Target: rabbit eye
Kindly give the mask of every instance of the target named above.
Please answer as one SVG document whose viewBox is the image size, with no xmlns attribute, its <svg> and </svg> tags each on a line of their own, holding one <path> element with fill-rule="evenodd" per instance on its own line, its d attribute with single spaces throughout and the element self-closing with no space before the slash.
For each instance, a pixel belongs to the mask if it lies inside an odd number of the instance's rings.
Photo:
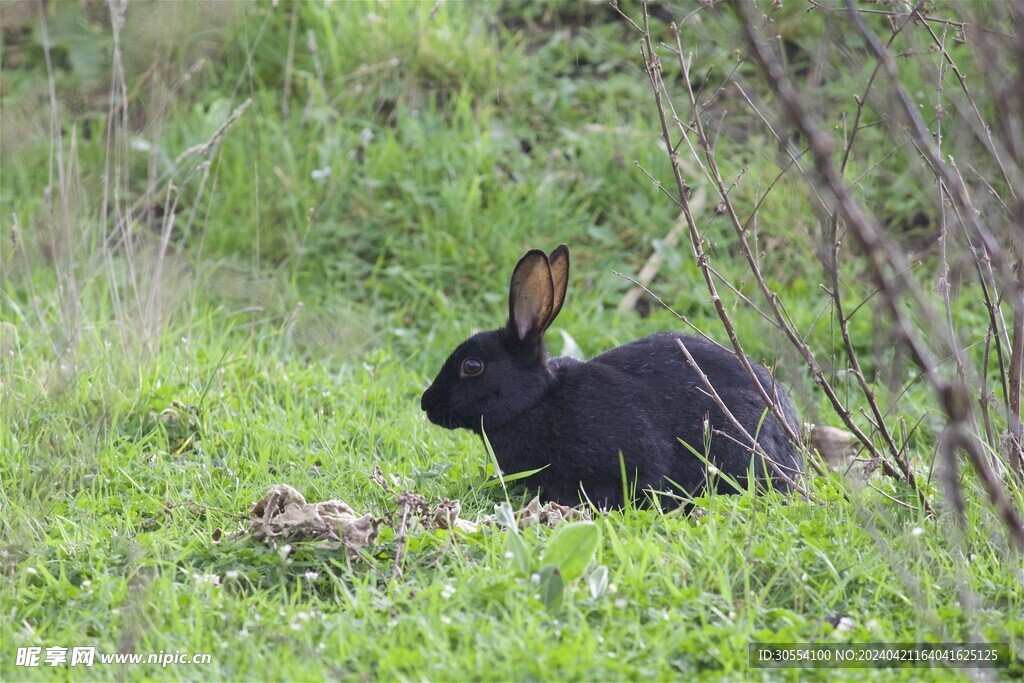
<svg viewBox="0 0 1024 683">
<path fill-rule="evenodd" d="M 484 365 L 483 362 L 475 358 L 466 358 L 461 365 L 461 374 L 465 377 L 473 377 L 482 373 L 484 369 Z"/>
</svg>

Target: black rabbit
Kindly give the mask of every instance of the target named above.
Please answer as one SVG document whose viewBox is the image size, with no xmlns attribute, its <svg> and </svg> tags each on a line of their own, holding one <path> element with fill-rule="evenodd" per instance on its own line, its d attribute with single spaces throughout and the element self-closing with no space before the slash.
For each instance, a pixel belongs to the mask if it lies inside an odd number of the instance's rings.
<svg viewBox="0 0 1024 683">
<path fill-rule="evenodd" d="M 565 357 L 549 358 L 543 342 L 544 333 L 560 311 L 565 298 L 569 272 L 569 249 L 563 244 L 547 256 L 540 250 L 530 250 L 518 263 L 511 278 L 508 323 L 502 329 L 475 334 L 453 351 L 420 402 L 430 421 L 447 429 L 464 428 L 485 433 L 505 474 L 545 468 L 524 480 L 528 487 L 541 489 L 542 498 L 573 506 L 585 499 L 600 507 L 621 507 L 624 491 L 662 491 L 693 495 L 703 491 L 709 478 L 704 462 L 692 452 L 701 453 L 718 469 L 744 486 L 752 463 L 756 476 L 785 492 L 801 471 L 803 460 L 772 412 L 768 410 L 733 352 L 703 338 L 666 331 L 617 347 L 586 362 Z M 676 341 L 681 340 L 726 406 L 783 473 L 785 478 L 758 456 L 717 405 Z M 751 362 L 760 383 L 777 402 L 790 425 L 798 432 L 797 413 L 787 396 L 763 367 Z M 736 492 L 719 477 L 717 491 Z M 620 451 L 629 483 L 623 487 Z M 663 500 L 671 507 L 677 497 Z"/>
</svg>

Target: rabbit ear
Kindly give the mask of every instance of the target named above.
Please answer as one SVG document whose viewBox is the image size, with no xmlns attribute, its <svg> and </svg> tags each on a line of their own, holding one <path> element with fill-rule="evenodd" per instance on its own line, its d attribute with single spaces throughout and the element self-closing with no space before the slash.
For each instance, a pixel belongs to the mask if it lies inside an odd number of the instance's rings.
<svg viewBox="0 0 1024 683">
<path fill-rule="evenodd" d="M 509 329 L 521 342 L 531 337 L 540 338 L 550 321 L 552 309 L 554 290 L 552 275 L 547 256 L 541 250 L 531 250 L 519 261 L 512 275 L 509 298 Z"/>
<path fill-rule="evenodd" d="M 561 244 L 549 255 L 549 262 L 553 286 L 553 303 L 551 312 L 545 327 L 549 326 L 558 315 L 563 305 L 567 289 L 569 274 L 569 251 L 567 245 Z"/>
</svg>

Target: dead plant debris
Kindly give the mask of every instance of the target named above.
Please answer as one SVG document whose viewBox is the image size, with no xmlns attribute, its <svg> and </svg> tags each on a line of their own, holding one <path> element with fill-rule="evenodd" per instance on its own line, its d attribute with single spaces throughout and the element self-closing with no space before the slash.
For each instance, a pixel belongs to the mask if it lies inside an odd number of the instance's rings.
<svg viewBox="0 0 1024 683">
<path fill-rule="evenodd" d="M 472 533 L 477 531 L 480 526 L 476 523 L 459 517 L 461 510 L 461 504 L 459 500 L 452 500 L 445 498 L 433 507 L 430 524 L 434 529 L 459 529 L 468 533 Z"/>
<path fill-rule="evenodd" d="M 292 487 L 285 484 L 279 484 L 272 487 L 265 495 L 250 508 L 249 528 L 234 537 L 238 538 L 249 537 L 273 545 L 280 541 L 317 541 L 340 542 L 348 549 L 358 550 L 374 543 L 379 531 L 380 520 L 368 514 L 360 516 L 347 504 L 337 499 L 309 504 L 302 494 Z"/>
<path fill-rule="evenodd" d="M 353 551 L 372 546 L 376 541 L 382 524 L 394 527 L 396 541 L 403 545 L 409 529 L 417 524 L 429 533 L 439 530 L 456 530 L 468 534 L 475 533 L 483 526 L 493 525 L 496 519 L 491 514 L 475 522 L 461 518 L 461 501 L 444 498 L 432 502 L 412 491 L 397 492 L 387 489 L 393 498 L 394 511 L 384 518 L 378 518 L 369 514 L 359 515 L 350 505 L 335 499 L 310 504 L 298 490 L 286 484 L 278 484 L 271 487 L 265 495 L 250 507 L 247 528 L 232 535 L 233 539 L 251 538 L 269 545 L 299 541 L 338 543 Z M 592 516 L 589 510 L 569 507 L 552 502 L 542 504 L 536 497 L 514 514 L 521 529 L 533 526 L 553 527 L 565 521 L 590 521 Z"/>
<path fill-rule="evenodd" d="M 554 527 L 563 522 L 572 521 L 591 521 L 592 517 L 589 509 L 568 507 L 554 502 L 549 502 L 542 505 L 538 497 L 534 497 L 525 507 L 514 513 L 520 529 L 524 529 L 533 526 L 543 526 Z"/>
</svg>

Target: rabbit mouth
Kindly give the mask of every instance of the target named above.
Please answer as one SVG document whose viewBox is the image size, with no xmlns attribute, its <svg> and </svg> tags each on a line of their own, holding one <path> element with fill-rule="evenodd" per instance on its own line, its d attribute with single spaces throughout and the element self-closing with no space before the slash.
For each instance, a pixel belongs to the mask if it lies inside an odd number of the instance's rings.
<svg viewBox="0 0 1024 683">
<path fill-rule="evenodd" d="M 449 429 L 456 429 L 462 426 L 451 411 L 450 409 L 446 411 L 440 410 L 436 408 L 426 410 L 428 420 L 434 424 Z"/>
<path fill-rule="evenodd" d="M 427 393 L 425 393 L 421 405 L 429 421 L 434 424 L 449 429 L 456 429 L 463 426 L 462 422 L 458 420 L 451 405 L 445 402 L 437 402 L 429 401 Z"/>
</svg>

